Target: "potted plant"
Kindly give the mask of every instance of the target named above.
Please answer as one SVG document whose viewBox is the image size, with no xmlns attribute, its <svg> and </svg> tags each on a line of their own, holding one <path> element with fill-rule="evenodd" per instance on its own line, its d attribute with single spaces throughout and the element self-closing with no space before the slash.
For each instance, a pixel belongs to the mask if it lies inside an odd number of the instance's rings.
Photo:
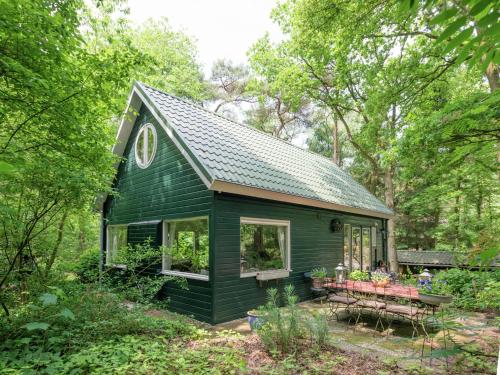
<svg viewBox="0 0 500 375">
<path fill-rule="evenodd" d="M 419 292 L 419 297 L 422 302 L 427 304 L 439 306 L 439 305 L 444 304 L 451 303 L 453 299 L 448 285 L 442 276 L 439 274 L 437 274 L 430 283 L 423 285 Z"/>
<path fill-rule="evenodd" d="M 264 312 L 259 310 L 251 310 L 247 312 L 247 320 L 252 331 L 256 330 L 263 326 L 265 323 Z"/>
<path fill-rule="evenodd" d="M 372 284 L 376 287 L 384 287 L 390 283 L 390 275 L 386 273 L 382 272 L 373 272 L 371 275 Z"/>
<path fill-rule="evenodd" d="M 367 281 L 369 280 L 369 276 L 368 272 L 366 272 L 359 270 L 353 270 L 349 275 L 349 280 L 358 281 Z"/>
<path fill-rule="evenodd" d="M 313 288 L 323 288 L 323 286 L 327 273 L 326 269 L 323 267 L 316 267 L 318 268 L 314 268 L 311 272 L 311 275 Z"/>
</svg>

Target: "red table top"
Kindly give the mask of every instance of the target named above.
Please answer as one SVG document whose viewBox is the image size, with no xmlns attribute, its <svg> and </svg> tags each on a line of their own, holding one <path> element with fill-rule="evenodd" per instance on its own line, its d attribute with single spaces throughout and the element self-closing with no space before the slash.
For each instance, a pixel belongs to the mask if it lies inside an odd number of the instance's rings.
<svg viewBox="0 0 500 375">
<path fill-rule="evenodd" d="M 417 288 L 412 286 L 405 286 L 398 284 L 390 284 L 385 287 L 375 287 L 371 282 L 367 281 L 357 281 L 347 280 L 346 284 L 339 284 L 334 282 L 325 284 L 325 288 L 332 289 L 340 289 L 345 288 L 352 291 L 356 291 L 364 293 L 368 293 L 387 296 L 412 299 L 415 300 L 419 300 L 419 293 Z"/>
</svg>

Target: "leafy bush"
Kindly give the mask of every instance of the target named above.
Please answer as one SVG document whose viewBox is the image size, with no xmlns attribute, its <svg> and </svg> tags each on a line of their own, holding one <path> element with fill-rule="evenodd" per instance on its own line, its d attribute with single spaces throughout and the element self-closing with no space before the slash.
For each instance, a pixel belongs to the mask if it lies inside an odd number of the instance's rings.
<svg viewBox="0 0 500 375">
<path fill-rule="evenodd" d="M 306 320 L 306 326 L 307 326 L 311 342 L 315 345 L 319 347 L 323 347 L 326 343 L 328 338 L 329 332 L 329 328 L 328 324 L 327 315 L 323 313 L 314 313 L 310 318 Z"/>
<path fill-rule="evenodd" d="M 257 331 L 262 342 L 271 353 L 289 353 L 295 351 L 299 344 L 299 339 L 304 336 L 304 332 L 301 326 L 301 320 L 300 313 L 296 305 L 298 298 L 295 294 L 293 285 L 287 285 L 284 289 L 285 308 L 280 310 L 278 291 L 275 287 L 267 290 L 268 299 L 266 304 L 259 309 L 265 317 L 265 323 Z"/>
<path fill-rule="evenodd" d="M 173 282 L 177 284 L 182 288 L 187 289 L 187 281 L 184 277 L 169 276 L 158 274 L 158 271 L 161 266 L 162 253 L 163 249 L 151 246 L 151 241 L 146 241 L 142 244 L 133 245 L 124 248 L 120 251 L 116 262 L 120 264 L 126 265 L 126 269 L 114 268 L 107 268 L 105 275 L 105 282 L 115 290 L 123 295 L 128 300 L 145 304 L 154 303 L 166 307 L 168 300 L 162 300 L 157 298 L 165 283 L 169 282 Z"/>
<path fill-rule="evenodd" d="M 500 310 L 500 281 L 491 280 L 486 282 L 486 284 L 482 290 L 477 294 L 477 306 L 481 309 L 491 309 Z"/>
<path fill-rule="evenodd" d="M 317 267 L 319 268 L 314 268 L 311 272 L 311 277 L 315 278 L 319 278 L 324 279 L 327 275 L 327 271 L 325 267 Z"/>
<path fill-rule="evenodd" d="M 80 257 L 78 261 L 74 266 L 73 270 L 78 276 L 82 282 L 87 283 L 97 283 L 99 276 L 99 271 L 100 249 L 97 247 L 93 247 L 84 252 Z"/>
<path fill-rule="evenodd" d="M 50 293 L 42 294 L 37 300 L 18 308 L 10 320 L 0 321 L 0 335 L 3 339 L 0 345 L 0 368 L 9 369 L 13 373 L 22 368 L 24 373 L 65 373 L 77 368 L 92 370 L 92 361 L 89 357 L 92 350 L 102 349 L 108 344 L 99 344 L 113 342 L 119 347 L 121 342 L 123 346 L 117 349 L 115 358 L 108 365 L 119 362 L 127 349 L 131 354 L 133 349 L 127 344 L 126 337 L 132 335 L 139 335 L 137 339 L 151 342 L 156 338 L 166 345 L 172 340 L 180 337 L 195 338 L 205 334 L 184 318 L 169 320 L 149 317 L 140 309 L 129 309 L 120 303 L 116 295 L 110 293 L 97 291 L 73 282 L 60 288 L 52 287 Z M 102 362 L 99 352 L 95 351 L 94 363 Z"/>
<path fill-rule="evenodd" d="M 446 279 L 446 272 L 440 272 L 433 277 L 431 282 L 423 286 L 421 291 L 426 294 L 433 295 L 443 296 L 447 296 L 452 294 L 452 290 Z"/>
<path fill-rule="evenodd" d="M 349 279 L 355 281 L 368 281 L 369 279 L 369 274 L 360 270 L 353 270 L 349 275 Z"/>
<path fill-rule="evenodd" d="M 449 290 L 454 297 L 453 304 L 456 307 L 468 309 L 478 309 L 499 308 L 500 304 L 500 289 L 494 287 L 500 285 L 500 270 L 491 271 L 472 271 L 464 269 L 453 268 L 446 271 L 442 271 L 435 276 L 445 281 Z"/>
</svg>

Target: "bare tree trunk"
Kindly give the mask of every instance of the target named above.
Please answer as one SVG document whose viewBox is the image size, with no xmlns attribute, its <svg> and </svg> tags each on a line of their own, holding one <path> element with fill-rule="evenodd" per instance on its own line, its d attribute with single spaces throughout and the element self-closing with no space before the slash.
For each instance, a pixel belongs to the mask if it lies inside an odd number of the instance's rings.
<svg viewBox="0 0 500 375">
<path fill-rule="evenodd" d="M 394 219 L 389 219 L 387 229 L 387 251 L 390 270 L 394 272 L 398 272 L 399 268 L 397 257 L 395 241 L 395 224 Z M 394 197 L 393 174 L 393 168 L 389 167 L 385 172 L 385 196 L 387 208 L 394 209 Z"/>
<path fill-rule="evenodd" d="M 334 121 L 333 125 L 333 129 L 332 156 L 333 162 L 338 166 L 340 166 L 340 155 L 339 151 L 338 130 L 338 120 L 336 115 L 333 116 Z"/>
</svg>

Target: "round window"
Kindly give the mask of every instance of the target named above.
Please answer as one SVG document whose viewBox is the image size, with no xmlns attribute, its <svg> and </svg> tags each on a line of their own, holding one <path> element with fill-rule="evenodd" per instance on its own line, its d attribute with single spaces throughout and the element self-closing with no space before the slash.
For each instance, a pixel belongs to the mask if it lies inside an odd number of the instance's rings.
<svg viewBox="0 0 500 375">
<path fill-rule="evenodd" d="M 156 150 L 157 144 L 157 136 L 155 127 L 151 124 L 145 124 L 139 131 L 136 139 L 135 148 L 135 156 L 137 165 L 141 168 L 146 168 L 150 165 L 154 158 Z"/>
</svg>

